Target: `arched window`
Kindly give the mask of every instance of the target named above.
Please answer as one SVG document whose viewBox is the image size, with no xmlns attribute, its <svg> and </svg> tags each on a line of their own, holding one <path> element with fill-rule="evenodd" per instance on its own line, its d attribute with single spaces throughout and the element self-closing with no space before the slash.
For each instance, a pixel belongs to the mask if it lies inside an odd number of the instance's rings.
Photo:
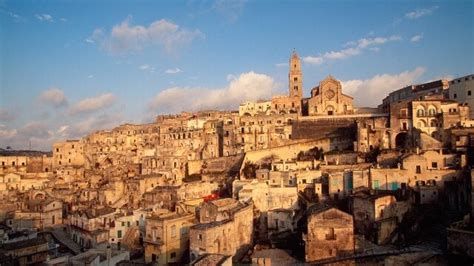
<svg viewBox="0 0 474 266">
<path fill-rule="evenodd" d="M 436 119 L 432 119 L 430 122 L 430 126 L 433 127 L 437 127 L 437 120 Z"/>
<path fill-rule="evenodd" d="M 417 116 L 420 117 L 424 116 L 425 114 L 425 110 L 421 108 L 417 110 Z"/>
<path fill-rule="evenodd" d="M 434 107 L 430 107 L 428 111 L 429 115 L 432 116 L 436 115 L 436 109 Z"/>
</svg>

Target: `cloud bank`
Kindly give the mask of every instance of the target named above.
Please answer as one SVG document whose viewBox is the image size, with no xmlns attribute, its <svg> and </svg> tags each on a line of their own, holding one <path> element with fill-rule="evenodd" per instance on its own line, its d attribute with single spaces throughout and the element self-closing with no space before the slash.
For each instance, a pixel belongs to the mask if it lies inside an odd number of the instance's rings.
<svg viewBox="0 0 474 266">
<path fill-rule="evenodd" d="M 412 84 L 416 84 L 416 82 L 425 72 L 425 68 L 421 67 L 418 67 L 410 71 L 405 71 L 398 74 L 379 74 L 369 79 L 363 80 L 358 79 L 345 81 L 341 82 L 344 93 L 354 97 L 356 107 L 357 106 L 361 106 L 375 107 L 382 103 L 382 99 L 387 96 L 390 92 Z"/>
<path fill-rule="evenodd" d="M 373 50 L 377 52 L 379 50 L 378 45 L 382 45 L 389 42 L 397 41 L 401 40 L 401 36 L 393 35 L 388 37 L 363 38 L 356 41 L 348 42 L 345 46 L 349 48 L 336 51 L 331 51 L 315 56 L 307 56 L 303 57 L 303 62 L 313 65 L 319 65 L 325 62 L 329 61 L 340 60 L 360 54 L 363 50 L 368 49 Z"/>
<path fill-rule="evenodd" d="M 151 46 L 156 46 L 160 47 L 167 53 L 173 53 L 191 42 L 195 39 L 204 37 L 203 33 L 197 29 L 193 30 L 189 30 L 181 27 L 173 22 L 163 19 L 155 21 L 148 26 L 136 25 L 131 25 L 131 15 L 122 22 L 112 28 L 111 32 L 107 34 L 101 29 L 96 29 L 90 37 L 86 39 L 86 42 L 93 43 L 99 43 L 102 48 L 107 52 L 111 54 L 125 54 L 140 51 Z"/>
<path fill-rule="evenodd" d="M 194 111 L 210 109 L 220 109 L 224 110 L 237 109 L 239 104 L 246 100 L 257 101 L 255 100 L 270 98 L 273 92 L 278 86 L 272 77 L 263 74 L 259 74 L 251 71 L 232 78 L 227 86 L 217 89 L 185 87 L 171 87 L 159 92 L 149 104 L 150 111 L 160 113 L 174 113 L 184 111 Z"/>
</svg>

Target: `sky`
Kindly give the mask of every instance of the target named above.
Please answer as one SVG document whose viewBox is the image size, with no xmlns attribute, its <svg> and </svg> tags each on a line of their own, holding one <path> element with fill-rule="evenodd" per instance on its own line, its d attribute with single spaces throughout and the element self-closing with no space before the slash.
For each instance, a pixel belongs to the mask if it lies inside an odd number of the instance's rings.
<svg viewBox="0 0 474 266">
<path fill-rule="evenodd" d="M 99 129 L 109 129 L 124 123 L 149 123 L 159 114 L 210 109 L 236 110 L 241 101 L 268 99 L 275 95 L 286 94 L 288 83 L 288 60 L 294 49 L 302 59 L 304 96 L 308 97 L 311 89 L 330 74 L 342 82 L 343 92 L 354 97 L 356 106 L 377 106 L 389 92 L 410 85 L 443 78 L 450 79 L 474 73 L 474 9 L 472 1 L 260 1 L 253 0 L 163 1 L 126 0 L 110 1 L 10 1 L 0 0 L 0 148 L 50 150 L 53 141 L 79 138 Z"/>
</svg>

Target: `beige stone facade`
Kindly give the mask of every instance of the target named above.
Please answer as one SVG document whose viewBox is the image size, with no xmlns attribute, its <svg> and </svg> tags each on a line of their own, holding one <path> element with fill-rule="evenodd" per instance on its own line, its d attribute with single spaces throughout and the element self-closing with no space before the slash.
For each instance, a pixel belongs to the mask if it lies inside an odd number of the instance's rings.
<svg viewBox="0 0 474 266">
<path fill-rule="evenodd" d="M 155 263 L 162 265 L 186 261 L 188 256 L 189 240 L 189 228 L 196 223 L 195 216 L 190 213 L 167 213 L 159 215 L 152 215 L 147 217 L 144 241 L 145 245 L 145 263 Z"/>
<path fill-rule="evenodd" d="M 321 81 L 318 86 L 311 90 L 311 97 L 308 101 L 308 113 L 310 116 L 317 115 L 336 115 L 353 114 L 353 98 L 349 96 L 342 93 L 342 87 L 341 82 L 337 80 L 331 76 L 329 76 Z"/>
<path fill-rule="evenodd" d="M 474 75 L 470 75 L 462 77 L 456 78 L 449 82 L 449 90 L 448 88 L 449 95 L 449 99 L 456 101 L 462 104 L 467 104 L 470 109 L 470 119 L 474 119 Z"/>
<path fill-rule="evenodd" d="M 314 262 L 316 261 L 353 253 L 355 248 L 354 231 L 353 226 L 353 219 L 351 215 L 334 208 L 324 208 L 319 210 L 315 210 L 312 214 L 308 216 L 308 220 L 307 225 L 308 231 L 305 237 L 305 262 Z"/>
<path fill-rule="evenodd" d="M 204 254 L 219 254 L 233 256 L 237 259 L 247 252 L 253 242 L 253 204 L 245 204 L 229 199 L 222 199 L 203 205 L 199 211 L 201 219 L 200 224 L 192 226 L 190 232 L 190 260 L 192 261 Z"/>
</svg>

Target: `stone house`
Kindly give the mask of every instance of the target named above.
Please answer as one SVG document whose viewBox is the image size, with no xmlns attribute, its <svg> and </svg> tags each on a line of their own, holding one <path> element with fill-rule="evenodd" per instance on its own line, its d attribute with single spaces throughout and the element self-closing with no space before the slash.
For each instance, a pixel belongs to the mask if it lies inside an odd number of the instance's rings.
<svg viewBox="0 0 474 266">
<path fill-rule="evenodd" d="M 147 217 L 146 220 L 144 243 L 145 251 L 145 263 L 155 263 L 162 265 L 173 263 L 183 263 L 187 261 L 189 248 L 189 228 L 197 222 L 193 213 L 169 212 L 160 215 L 158 214 L 153 214 Z"/>
<path fill-rule="evenodd" d="M 67 227 L 69 234 L 75 242 L 82 247 L 89 248 L 96 247 L 101 244 L 106 244 L 109 240 L 109 232 L 110 228 L 115 226 L 115 209 L 108 207 L 92 207 L 94 208 L 74 211 L 69 214 L 67 223 L 68 227 Z"/>
<path fill-rule="evenodd" d="M 307 220 L 307 233 L 304 237 L 305 245 L 305 262 L 315 262 L 319 260 L 326 259 L 353 253 L 355 248 L 353 217 L 350 215 L 335 208 L 316 206 L 314 208 L 309 210 L 309 214 Z"/>
<path fill-rule="evenodd" d="M 212 204 L 203 204 L 199 211 L 201 219 L 200 224 L 192 226 L 190 230 L 190 260 L 192 261 L 204 254 L 219 254 L 233 256 L 233 261 L 238 261 L 242 255 L 246 253 L 253 243 L 253 204 L 242 203 L 232 199 L 221 199 Z"/>
<path fill-rule="evenodd" d="M 19 210 L 15 211 L 14 218 L 12 221 L 12 227 L 18 229 L 29 228 L 33 229 L 35 228 L 40 230 L 62 224 L 63 222 L 63 204 L 61 201 L 52 199 L 32 199 L 22 204 L 21 208 Z"/>
</svg>

